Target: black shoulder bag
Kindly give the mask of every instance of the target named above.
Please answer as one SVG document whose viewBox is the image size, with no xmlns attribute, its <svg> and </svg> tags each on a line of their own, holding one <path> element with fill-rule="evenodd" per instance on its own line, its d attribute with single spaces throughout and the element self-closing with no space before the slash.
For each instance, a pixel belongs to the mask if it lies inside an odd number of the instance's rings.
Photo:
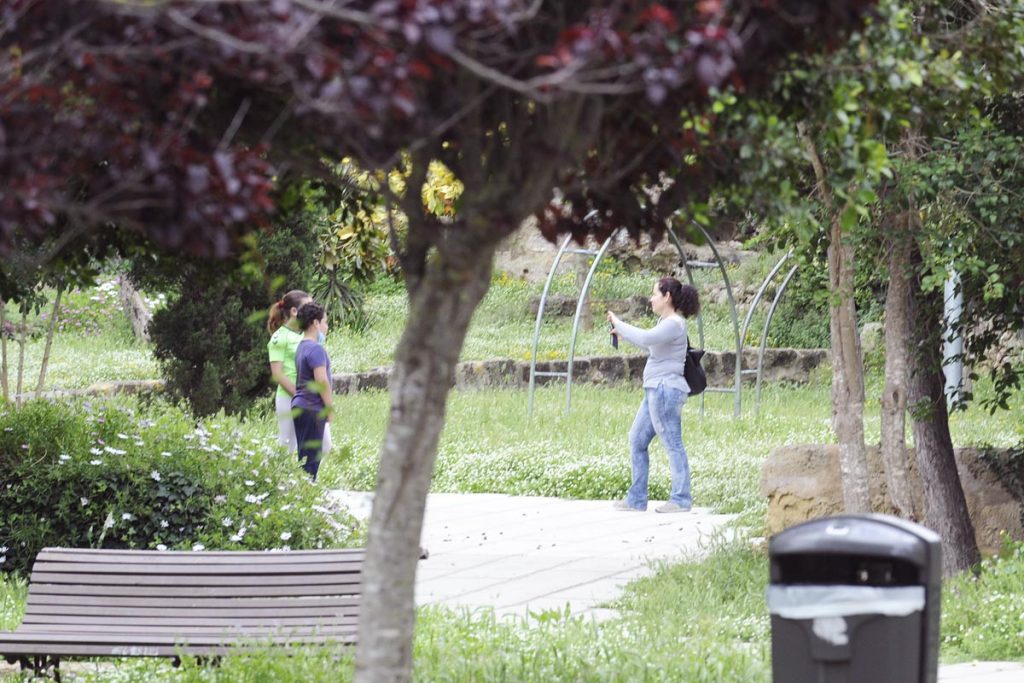
<svg viewBox="0 0 1024 683">
<path fill-rule="evenodd" d="M 707 378 L 701 364 L 701 360 L 704 354 L 704 350 L 695 348 L 691 346 L 687 336 L 687 349 L 685 357 L 683 376 L 690 388 L 690 396 L 694 396 L 703 393 L 707 386 Z"/>
</svg>

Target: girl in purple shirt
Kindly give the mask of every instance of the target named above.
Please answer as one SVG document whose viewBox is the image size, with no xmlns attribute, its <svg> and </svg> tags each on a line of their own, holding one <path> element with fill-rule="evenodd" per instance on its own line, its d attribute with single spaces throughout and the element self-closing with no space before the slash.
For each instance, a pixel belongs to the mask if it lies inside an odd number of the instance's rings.
<svg viewBox="0 0 1024 683">
<path fill-rule="evenodd" d="M 322 306 L 312 301 L 301 305 L 296 315 L 303 337 L 296 350 L 296 390 L 291 403 L 294 413 L 293 417 L 300 464 L 315 481 L 321 461 L 325 429 L 331 420 L 332 398 L 330 360 L 321 342 L 328 331 L 326 313 Z"/>
</svg>

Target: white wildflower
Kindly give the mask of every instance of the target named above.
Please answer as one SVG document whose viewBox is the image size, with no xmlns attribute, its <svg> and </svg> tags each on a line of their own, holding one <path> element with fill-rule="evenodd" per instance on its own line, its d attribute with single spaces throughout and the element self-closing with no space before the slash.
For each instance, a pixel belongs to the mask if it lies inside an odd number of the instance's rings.
<svg viewBox="0 0 1024 683">
<path fill-rule="evenodd" d="M 155 548 L 159 551 L 166 551 L 168 547 L 164 544 L 158 544 Z"/>
<path fill-rule="evenodd" d="M 243 539 L 241 535 L 236 533 L 236 534 L 231 535 L 229 540 L 233 542 L 239 542 Z"/>
<path fill-rule="evenodd" d="M 150 474 L 150 476 L 153 480 L 158 482 L 161 481 L 161 477 L 160 473 L 156 470 L 153 470 Z"/>
<path fill-rule="evenodd" d="M 292 536 L 291 532 L 282 532 L 280 536 L 281 540 L 286 541 L 290 540 Z"/>
<path fill-rule="evenodd" d="M 161 456 L 166 457 L 171 457 L 172 453 L 167 451 L 162 451 L 161 454 Z"/>
<path fill-rule="evenodd" d="M 245 502 L 255 504 L 259 504 L 260 500 L 256 495 L 252 494 L 247 494 L 245 497 Z"/>
<path fill-rule="evenodd" d="M 230 517 L 226 517 L 222 519 L 222 525 L 225 527 L 230 527 L 233 525 L 233 521 Z"/>
<path fill-rule="evenodd" d="M 192 550 L 195 551 L 201 551 L 205 550 L 205 546 L 201 543 L 197 543 L 193 545 Z"/>
<path fill-rule="evenodd" d="M 104 446 L 104 450 L 108 453 L 116 455 L 123 455 L 127 453 L 127 451 L 120 449 L 114 448 L 110 446 Z"/>
<path fill-rule="evenodd" d="M 129 521 L 133 520 L 133 515 L 130 513 L 128 513 L 127 512 L 122 514 L 122 520 Z"/>
<path fill-rule="evenodd" d="M 118 433 L 117 436 L 117 437 L 121 439 L 126 440 L 130 438 L 128 435 L 122 433 Z"/>
<path fill-rule="evenodd" d="M 104 464 L 103 463 L 103 461 L 98 459 L 94 459 L 90 461 L 91 466 L 92 465 L 96 465 L 96 466 Z"/>
<path fill-rule="evenodd" d="M 245 480 L 244 483 L 245 485 L 250 487 L 255 485 L 256 482 L 252 480 Z"/>
<path fill-rule="evenodd" d="M 83 507 L 88 505 L 90 501 L 87 497 L 80 497 L 80 503 Z"/>
<path fill-rule="evenodd" d="M 160 528 L 167 528 L 169 527 L 169 523 L 165 520 L 161 520 L 160 524 Z"/>
<path fill-rule="evenodd" d="M 91 448 L 90 449 L 90 453 L 94 455 L 101 455 L 103 452 L 103 450 L 95 447 Z"/>
<path fill-rule="evenodd" d="M 65 462 L 71 459 L 70 455 L 65 454 L 61 454 L 59 457 L 59 461 L 61 462 Z"/>
<path fill-rule="evenodd" d="M 214 502 L 217 503 L 222 503 L 226 502 L 227 497 L 224 495 L 218 495 L 214 497 Z"/>
<path fill-rule="evenodd" d="M 114 519 L 111 513 L 109 511 L 104 523 L 104 528 L 109 529 L 113 527 L 115 523 Z"/>
</svg>

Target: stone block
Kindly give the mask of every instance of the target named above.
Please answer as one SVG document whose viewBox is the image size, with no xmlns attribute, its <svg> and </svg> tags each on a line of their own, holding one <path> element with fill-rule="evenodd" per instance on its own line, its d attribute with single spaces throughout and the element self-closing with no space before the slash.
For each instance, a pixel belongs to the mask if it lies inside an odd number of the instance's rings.
<svg viewBox="0 0 1024 683">
<path fill-rule="evenodd" d="M 767 531 L 772 534 L 807 520 L 842 513 L 842 492 L 839 468 L 839 447 L 833 444 L 820 445 L 789 445 L 777 448 L 769 456 L 762 469 L 761 492 L 768 498 Z M 955 449 L 957 465 L 979 547 L 984 554 L 992 554 L 1000 551 L 1003 532 L 1018 540 L 1024 540 L 1024 491 L 1019 491 L 1020 473 L 1013 477 L 1006 475 L 1004 471 L 1023 467 L 1010 450 L 983 451 L 976 448 Z M 892 514 L 896 512 L 890 500 L 879 447 L 869 447 L 867 451 L 869 474 L 869 490 L 873 512 Z M 908 454 L 915 519 L 923 520 L 923 503 L 920 480 L 917 474 L 913 449 L 908 449 Z"/>
</svg>

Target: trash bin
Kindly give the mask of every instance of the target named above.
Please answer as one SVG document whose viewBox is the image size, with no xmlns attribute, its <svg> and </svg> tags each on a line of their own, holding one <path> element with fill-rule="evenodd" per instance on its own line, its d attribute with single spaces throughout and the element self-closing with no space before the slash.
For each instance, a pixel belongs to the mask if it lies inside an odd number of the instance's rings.
<svg viewBox="0 0 1024 683">
<path fill-rule="evenodd" d="M 941 578 L 941 549 L 938 535 L 922 526 L 886 515 L 867 514 L 838 516 L 806 522 L 779 533 L 769 541 L 770 577 L 767 598 L 771 618 L 773 680 L 777 683 L 936 683 L 937 673 Z"/>
</svg>

